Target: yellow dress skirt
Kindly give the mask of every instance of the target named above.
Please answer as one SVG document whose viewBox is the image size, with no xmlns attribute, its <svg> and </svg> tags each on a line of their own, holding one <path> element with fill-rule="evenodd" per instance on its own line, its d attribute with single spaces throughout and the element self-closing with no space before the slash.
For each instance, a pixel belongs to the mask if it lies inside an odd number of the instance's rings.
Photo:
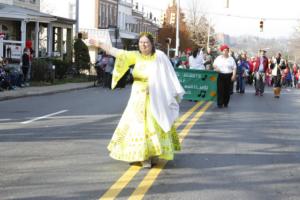
<svg viewBox="0 0 300 200">
<path fill-rule="evenodd" d="M 174 152 L 181 149 L 178 136 L 174 124 L 169 132 L 164 132 L 156 121 L 151 113 L 150 106 L 150 100 L 148 90 L 148 82 L 147 71 L 138 65 L 136 65 L 133 71 L 133 75 L 135 80 L 133 84 L 130 99 L 108 146 L 108 150 L 110 151 L 110 156 L 115 159 L 130 162 L 144 161 L 154 156 L 167 160 L 173 160 L 174 156 Z"/>
</svg>

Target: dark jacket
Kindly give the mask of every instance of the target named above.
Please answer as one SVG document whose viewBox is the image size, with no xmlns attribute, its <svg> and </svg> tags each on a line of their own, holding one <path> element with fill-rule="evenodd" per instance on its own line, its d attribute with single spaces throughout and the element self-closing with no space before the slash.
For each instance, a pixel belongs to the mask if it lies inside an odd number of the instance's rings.
<svg viewBox="0 0 300 200">
<path fill-rule="evenodd" d="M 30 63 L 30 58 L 28 54 L 24 53 L 22 56 L 22 67 L 29 67 Z"/>
</svg>

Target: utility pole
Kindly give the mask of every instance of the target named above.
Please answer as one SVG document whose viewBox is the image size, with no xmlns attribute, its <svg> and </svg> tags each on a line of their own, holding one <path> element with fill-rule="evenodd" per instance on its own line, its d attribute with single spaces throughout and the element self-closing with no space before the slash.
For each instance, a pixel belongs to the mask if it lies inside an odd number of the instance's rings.
<svg viewBox="0 0 300 200">
<path fill-rule="evenodd" d="M 119 32 L 119 26 L 118 28 L 119 24 L 118 21 L 119 15 L 118 11 L 119 13 L 119 0 L 117 0 L 116 17 L 117 18 L 116 21 L 115 36 L 115 46 L 116 48 L 118 44 Z"/>
<path fill-rule="evenodd" d="M 178 56 L 179 52 L 179 45 L 180 41 L 179 34 L 179 20 L 180 20 L 179 16 L 180 12 L 179 13 L 180 9 L 180 0 L 177 0 L 177 7 L 176 22 L 176 47 L 175 56 Z"/>
<path fill-rule="evenodd" d="M 207 40 L 207 51 L 209 49 L 210 43 L 210 32 L 211 26 L 210 25 L 210 21 L 208 18 L 208 31 L 207 35 L 208 33 Z"/>
<path fill-rule="evenodd" d="M 226 2 L 225 3 L 225 7 L 228 8 L 229 8 L 229 0 L 225 0 Z"/>
<path fill-rule="evenodd" d="M 76 29 L 75 27 L 76 37 L 78 35 L 79 31 L 79 0 L 76 0 Z"/>
</svg>

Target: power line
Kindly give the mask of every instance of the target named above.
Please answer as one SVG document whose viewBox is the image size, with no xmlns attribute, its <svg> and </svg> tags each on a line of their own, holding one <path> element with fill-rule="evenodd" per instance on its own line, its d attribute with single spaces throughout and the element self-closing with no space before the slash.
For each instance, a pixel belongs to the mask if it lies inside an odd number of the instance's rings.
<svg viewBox="0 0 300 200">
<path fill-rule="evenodd" d="M 228 17 L 240 18 L 247 19 L 262 20 L 260 19 L 271 21 L 271 20 L 274 21 L 296 21 L 300 20 L 300 18 L 285 18 L 269 17 L 257 17 L 247 16 L 235 15 L 229 14 L 213 13 L 207 13 L 210 15 L 229 16 Z"/>
<path fill-rule="evenodd" d="M 270 17 L 262 17 L 246 16 L 233 14 L 229 14 L 213 12 L 202 12 L 200 11 L 197 13 L 205 15 L 223 16 L 224 16 L 236 18 L 246 19 L 261 20 L 261 19 L 271 21 L 300 21 L 300 18 L 288 18 Z M 158 8 L 147 4 L 141 3 L 138 4 L 145 9 L 150 10 L 154 10 L 159 11 L 162 13 L 166 12 L 166 9 Z M 181 7 L 180 9 L 183 11 L 187 12 L 185 13 L 190 13 L 191 11 L 191 9 L 189 9 Z"/>
<path fill-rule="evenodd" d="M 300 19 L 300 18 L 286 18 L 270 17 L 260 17 L 246 16 L 231 14 L 220 13 L 214 12 L 203 12 L 199 11 L 198 13 L 205 15 L 211 15 L 220 16 L 224 16 L 238 18 L 246 19 L 261 20 L 261 19 L 265 20 L 282 21 L 299 21 Z M 181 9 L 189 13 L 192 11 L 189 9 Z"/>
</svg>

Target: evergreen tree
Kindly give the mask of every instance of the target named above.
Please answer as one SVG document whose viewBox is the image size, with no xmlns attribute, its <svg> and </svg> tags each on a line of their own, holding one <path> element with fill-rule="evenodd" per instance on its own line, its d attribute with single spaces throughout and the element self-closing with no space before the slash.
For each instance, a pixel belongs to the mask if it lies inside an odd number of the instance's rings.
<svg viewBox="0 0 300 200">
<path fill-rule="evenodd" d="M 75 63 L 78 72 L 83 69 L 90 69 L 90 59 L 89 50 L 86 44 L 83 42 L 82 37 L 82 33 L 78 33 L 78 40 L 77 38 L 74 44 Z"/>
</svg>

